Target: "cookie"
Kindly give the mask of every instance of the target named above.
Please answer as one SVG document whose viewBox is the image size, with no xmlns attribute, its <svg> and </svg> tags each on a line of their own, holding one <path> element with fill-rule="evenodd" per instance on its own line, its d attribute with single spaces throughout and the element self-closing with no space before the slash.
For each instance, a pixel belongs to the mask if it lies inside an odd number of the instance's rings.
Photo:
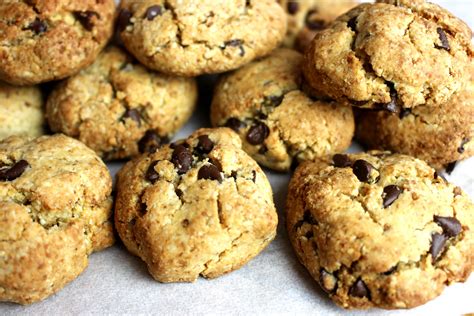
<svg viewBox="0 0 474 316">
<path fill-rule="evenodd" d="M 254 59 L 268 54 L 282 41 L 286 32 L 286 15 L 282 8 L 273 0 L 203 0 L 199 1 L 189 0 L 178 1 L 148 0 L 144 1 L 128 0 L 122 0 L 118 20 L 118 29 L 125 46 L 138 60 L 149 68 L 163 72 L 177 75 L 188 76 L 222 72 L 238 68 Z"/>
<path fill-rule="evenodd" d="M 374 151 L 374 152 L 347 155 L 337 154 L 329 161 L 306 162 L 298 167 L 290 182 L 287 203 L 287 228 L 291 242 L 300 261 L 334 302 L 345 308 L 365 308 L 376 307 L 389 309 L 414 307 L 425 303 L 441 294 L 446 285 L 456 282 L 463 282 L 468 278 L 474 266 L 474 205 L 460 188 L 448 183 L 424 162 L 409 156 Z"/>
<path fill-rule="evenodd" d="M 194 79 L 169 76 L 150 71 L 136 62 L 123 51 L 116 47 L 108 47 L 91 66 L 61 83 L 51 94 L 47 101 L 47 118 L 53 132 L 60 132 L 80 140 L 106 160 L 127 158 L 148 151 L 154 151 L 183 125 L 192 114 L 197 98 L 197 86 Z"/>
<path fill-rule="evenodd" d="M 406 109 L 397 114 L 384 111 L 376 111 L 360 110 L 357 116 L 356 138 L 369 149 L 385 149 L 413 156 L 426 161 L 435 168 L 440 169 L 446 167 L 459 160 L 474 156 L 474 71 L 471 71 L 473 75 L 466 89 L 456 94 L 447 102 L 438 107 L 416 107 L 412 109 Z"/>
<path fill-rule="evenodd" d="M 434 107 L 448 101 L 451 96 L 465 87 L 470 77 L 468 68 L 473 56 L 473 48 L 471 42 L 471 31 L 467 25 L 439 6 L 421 1 L 401 1 L 399 6 L 384 3 L 362 4 L 340 17 L 328 28 L 318 33 L 305 54 L 304 74 L 309 83 L 317 92 L 329 97 L 358 107 L 384 109 L 393 112 L 399 112 L 405 108 L 412 108 L 422 105 Z"/>
<path fill-rule="evenodd" d="M 1 82 L 0 83 L 0 139 L 13 135 L 21 135 L 35 137 L 44 134 L 44 112 L 43 107 L 44 103 L 42 94 L 40 89 L 34 86 L 28 87 L 17 87 Z"/>
<path fill-rule="evenodd" d="M 113 0 L 96 1 L 92 0 L 73 1 L 65 0 L 46 0 L 22 1 L 14 0 L 0 3 L 0 79 L 16 85 L 30 85 L 48 81 L 60 79 L 70 76 L 86 66 L 92 63 L 111 36 L 113 31 L 115 4 Z"/>
<path fill-rule="evenodd" d="M 63 135 L 41 136 L 32 140 L 24 137 L 12 136 L 0 142 L 0 267 L 0 301 L 6 301 L 27 304 L 41 300 L 55 293 L 77 277 L 87 267 L 89 254 L 113 245 L 114 239 L 111 217 L 112 202 L 111 193 L 112 181 L 108 169 L 94 152 L 78 141 Z"/>
<path fill-rule="evenodd" d="M 155 153 L 141 156 L 127 163 L 118 173 L 115 225 L 122 240 L 129 251 L 138 256 L 147 264 L 150 274 L 159 282 L 187 282 L 196 280 L 200 275 L 206 278 L 214 278 L 239 268 L 263 250 L 275 236 L 277 224 L 277 214 L 273 203 L 271 187 L 265 175 L 256 162 L 243 151 L 239 137 L 229 129 L 200 129 L 186 139 L 163 147 Z"/>
<path fill-rule="evenodd" d="M 216 86 L 211 108 L 211 119 L 213 126 L 228 126 L 240 135 L 244 150 L 262 165 L 280 171 L 287 171 L 293 163 L 343 151 L 350 146 L 354 131 L 354 119 L 351 107 L 339 105 L 335 102 L 312 99 L 302 89 L 301 64 L 304 58 L 297 52 L 284 47 L 273 52 L 270 56 L 247 65 L 240 69 L 224 76 Z"/>
<path fill-rule="evenodd" d="M 356 5 L 356 1 L 350 0 L 334 0 L 330 1 L 322 0 L 277 0 L 279 4 L 283 7 L 287 14 L 288 20 L 288 27 L 286 36 L 283 42 L 283 45 L 290 48 L 295 48 L 303 53 L 317 32 L 327 27 L 329 23 L 352 8 Z"/>
</svg>

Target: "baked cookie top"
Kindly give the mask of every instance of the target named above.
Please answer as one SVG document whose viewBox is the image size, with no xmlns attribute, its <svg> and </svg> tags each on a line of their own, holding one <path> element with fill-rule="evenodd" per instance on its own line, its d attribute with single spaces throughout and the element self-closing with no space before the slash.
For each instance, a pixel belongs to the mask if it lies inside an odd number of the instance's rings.
<svg viewBox="0 0 474 316">
<path fill-rule="evenodd" d="M 398 112 L 403 108 L 412 108 L 420 105 L 437 106 L 445 102 L 455 93 L 461 91 L 469 80 L 468 64 L 472 61 L 473 51 L 471 41 L 471 31 L 467 25 L 444 9 L 434 4 L 421 1 L 408 2 L 401 1 L 399 6 L 385 3 L 362 4 L 340 17 L 328 28 L 318 33 L 306 53 L 305 76 L 314 89 L 329 97 L 361 107 L 386 109 L 393 112 Z"/>
<path fill-rule="evenodd" d="M 192 134 L 188 139 L 164 146 L 155 153 L 144 155 L 127 163 L 118 174 L 115 222 L 119 235 L 129 251 L 138 256 L 146 262 L 149 271 L 155 279 L 161 282 L 194 281 L 200 275 L 208 278 L 213 278 L 237 269 L 259 253 L 276 236 L 277 214 L 273 203 L 271 187 L 265 175 L 256 162 L 249 157 L 242 149 L 239 137 L 229 129 L 201 129 Z"/>
<path fill-rule="evenodd" d="M 448 183 L 424 162 L 408 156 L 383 152 L 371 152 L 349 155 L 335 155 L 332 161 L 307 162 L 298 167 L 290 183 L 287 204 L 287 227 L 291 241 L 300 260 L 322 287 L 336 303 L 346 308 L 409 308 L 423 304 L 439 295 L 447 284 L 466 280 L 473 269 L 474 255 L 474 205 L 460 188 Z"/>
<path fill-rule="evenodd" d="M 207 73 L 216 73 L 238 68 L 256 58 L 268 54 L 282 41 L 286 31 L 286 16 L 282 8 L 273 0 L 203 0 L 199 1 L 193 0 L 176 1 L 152 0 L 139 1 L 133 0 L 122 0 L 120 6 L 121 10 L 118 19 L 118 26 L 121 38 L 129 51 L 147 67 L 167 73 L 186 76 L 195 76 Z"/>
<path fill-rule="evenodd" d="M 92 62 L 111 36 L 113 31 L 115 4 L 113 0 L 83 0 L 79 1 L 69 0 L 12 0 L 0 2 L 0 79 L 16 85 L 29 85 L 47 81 L 61 79 L 75 73 Z"/>
<path fill-rule="evenodd" d="M 240 135 L 244 150 L 264 166 L 281 171 L 289 170 L 293 162 L 313 159 L 317 157 L 343 151 L 350 145 L 354 131 L 354 120 L 352 110 L 349 106 L 340 105 L 335 102 L 312 99 L 303 91 L 301 66 L 303 59 L 302 55 L 290 49 L 281 48 L 276 50 L 266 58 L 255 61 L 221 78 L 215 89 L 211 109 L 211 121 L 214 126 L 228 126 Z"/>
<path fill-rule="evenodd" d="M 61 83 L 50 95 L 47 102 L 47 118 L 52 130 L 77 138 L 94 150 L 102 157 L 107 160 L 127 158 L 151 150 L 155 150 L 179 129 L 189 118 L 194 110 L 197 99 L 197 87 L 195 79 L 170 76 L 148 70 L 119 48 L 111 46 L 102 52 L 94 64 Z"/>
</svg>

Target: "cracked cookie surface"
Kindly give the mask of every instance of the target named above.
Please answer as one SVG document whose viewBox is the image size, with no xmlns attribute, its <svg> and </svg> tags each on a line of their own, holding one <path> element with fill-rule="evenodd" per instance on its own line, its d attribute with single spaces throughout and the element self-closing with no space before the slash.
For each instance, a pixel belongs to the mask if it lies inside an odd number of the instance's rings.
<svg viewBox="0 0 474 316">
<path fill-rule="evenodd" d="M 44 103 L 42 94 L 40 88 L 35 86 L 27 87 L 22 87 L 12 86 L 4 82 L 0 82 L 0 139 L 15 135 L 20 135 L 34 137 L 44 134 L 44 111 L 43 107 Z"/>
<path fill-rule="evenodd" d="M 469 64 L 472 60 L 473 52 L 471 41 L 472 32 L 466 24 L 437 5 L 421 1 L 406 2 L 401 1 L 400 6 L 384 3 L 362 4 L 340 17 L 327 28 L 317 34 L 305 55 L 304 74 L 310 84 L 317 92 L 339 101 L 366 108 L 382 108 L 394 112 L 399 112 L 404 108 L 411 108 L 421 105 L 436 106 L 447 101 L 455 93 L 461 91 L 469 80 Z"/>
<path fill-rule="evenodd" d="M 197 87 L 195 79 L 170 76 L 151 71 L 134 61 L 128 54 L 114 46 L 107 48 L 91 66 L 63 82 L 52 92 L 47 101 L 47 116 L 51 129 L 79 139 L 107 160 L 127 158 L 145 152 L 155 150 L 178 130 L 189 118 L 194 110 L 197 99 Z"/>
<path fill-rule="evenodd" d="M 474 258 L 474 205 L 460 188 L 448 183 L 423 161 L 404 155 L 373 151 L 374 152 L 346 155 L 336 155 L 329 161 L 306 162 L 298 167 L 290 182 L 287 204 L 287 229 L 293 246 L 300 261 L 328 294 L 333 301 L 345 308 L 409 308 L 423 304 L 441 294 L 446 285 L 456 282 L 463 282 L 468 278 L 473 268 Z"/>
<path fill-rule="evenodd" d="M 256 162 L 251 159 L 241 148 L 240 138 L 229 129 L 200 129 L 186 139 L 163 147 L 155 153 L 144 155 L 127 163 L 118 174 L 115 222 L 118 233 L 129 251 L 144 260 L 152 277 L 161 282 L 187 282 L 196 280 L 200 275 L 207 278 L 214 278 L 239 268 L 263 250 L 276 235 L 277 215 L 273 202 L 271 187 L 265 175 Z"/>
<path fill-rule="evenodd" d="M 168 73 L 186 76 L 195 76 L 207 73 L 216 73 L 235 69 L 249 62 L 254 59 L 268 54 L 282 41 L 286 31 L 286 16 L 281 7 L 273 0 L 217 0 L 186 0 L 182 1 L 170 0 L 148 0 L 144 1 L 128 0 L 122 0 L 118 20 L 118 26 L 121 37 L 126 47 L 138 60 L 149 68 Z"/>
<path fill-rule="evenodd" d="M 62 79 L 75 73 L 86 66 L 92 63 L 111 36 L 113 31 L 115 4 L 113 0 L 83 0 L 79 1 L 69 0 L 13 0 L 0 3 L 0 79 L 16 85 L 29 85 L 47 81 Z"/>
<path fill-rule="evenodd" d="M 12 136 L 0 142 L 0 267 L 0 301 L 9 301 L 24 304 L 33 303 L 52 295 L 78 276 L 88 265 L 88 255 L 94 251 L 98 251 L 113 244 L 114 240 L 112 222 L 112 202 L 111 193 L 112 181 L 108 169 L 94 152 L 78 141 L 63 135 L 41 136 L 33 140 L 22 137 Z"/>
<path fill-rule="evenodd" d="M 354 120 L 351 108 L 334 102 L 311 99 L 302 89 L 301 64 L 304 58 L 298 52 L 284 48 L 274 50 L 270 56 L 247 65 L 221 78 L 215 90 L 211 108 L 211 121 L 214 126 L 227 126 L 237 132 L 241 138 L 244 150 L 260 163 L 265 166 L 276 170 L 285 171 L 289 170 L 293 162 L 313 159 L 317 157 L 344 151 L 350 145 L 354 131 Z"/>
</svg>

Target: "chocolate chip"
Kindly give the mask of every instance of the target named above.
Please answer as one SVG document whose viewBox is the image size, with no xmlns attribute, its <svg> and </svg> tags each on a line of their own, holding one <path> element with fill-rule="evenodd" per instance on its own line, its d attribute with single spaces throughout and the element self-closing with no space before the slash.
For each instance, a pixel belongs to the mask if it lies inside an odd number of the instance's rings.
<svg viewBox="0 0 474 316">
<path fill-rule="evenodd" d="M 189 220 L 188 219 L 184 219 L 181 223 L 183 228 L 185 228 L 189 226 Z"/>
<path fill-rule="evenodd" d="M 230 176 L 236 180 L 238 175 L 237 171 L 233 170 L 235 171 L 232 171 Z"/>
<path fill-rule="evenodd" d="M 303 217 L 303 222 L 305 222 L 311 225 L 317 225 L 317 221 L 314 218 L 309 210 L 305 210 Z"/>
<path fill-rule="evenodd" d="M 177 169 L 178 174 L 183 174 L 187 172 L 191 167 L 192 162 L 193 160 L 192 155 L 188 148 L 187 148 L 183 145 L 177 145 L 174 150 L 173 152 L 171 161 Z"/>
<path fill-rule="evenodd" d="M 355 161 L 352 167 L 353 171 L 353 172 L 359 180 L 359 181 L 364 182 L 369 182 L 371 172 L 374 168 L 371 164 L 364 160 L 359 159 Z"/>
<path fill-rule="evenodd" d="M 443 230 L 443 235 L 447 236 L 448 237 L 454 237 L 458 235 L 462 230 L 462 226 L 461 224 L 456 218 L 452 217 L 444 217 L 435 215 L 434 218 L 434 222 L 441 226 Z"/>
<path fill-rule="evenodd" d="M 252 180 L 255 184 L 256 181 L 256 178 L 257 174 L 255 170 L 253 170 L 252 173 Z"/>
<path fill-rule="evenodd" d="M 123 10 L 120 10 L 117 20 L 117 27 L 119 31 L 120 32 L 124 31 L 129 24 L 130 24 L 130 20 L 132 16 L 132 14 L 129 10 L 125 9 L 121 9 Z"/>
<path fill-rule="evenodd" d="M 453 161 L 455 162 L 452 162 L 446 165 L 445 170 L 447 174 L 451 174 L 454 170 L 456 166 L 457 162 L 458 161 Z"/>
<path fill-rule="evenodd" d="M 353 30 L 351 31 L 357 32 L 357 19 L 358 17 L 356 16 L 352 18 L 347 22 L 347 26 Z"/>
<path fill-rule="evenodd" d="M 400 110 L 399 117 L 401 119 L 402 119 L 406 117 L 412 113 L 412 112 L 410 108 L 403 108 Z"/>
<path fill-rule="evenodd" d="M 157 16 L 162 15 L 163 11 L 162 6 L 158 5 L 153 5 L 148 8 L 146 12 L 146 16 L 147 20 L 151 21 Z"/>
<path fill-rule="evenodd" d="M 433 233 L 432 235 L 432 239 L 431 246 L 429 251 L 432 257 L 432 259 L 434 262 L 442 251 L 448 238 L 442 234 L 438 233 Z"/>
<path fill-rule="evenodd" d="M 253 145 L 258 145 L 263 143 L 265 139 L 269 136 L 270 131 L 267 125 L 262 122 L 258 122 L 253 125 L 250 128 L 247 134 L 246 138 L 249 143 Z"/>
<path fill-rule="evenodd" d="M 141 116 L 138 110 L 136 109 L 130 109 L 126 110 L 122 117 L 122 120 L 129 119 L 130 119 L 136 122 L 138 126 L 141 126 Z"/>
<path fill-rule="evenodd" d="M 40 18 L 36 18 L 27 28 L 31 30 L 35 33 L 38 34 L 43 33 L 47 31 L 47 24 L 39 19 Z"/>
<path fill-rule="evenodd" d="M 197 150 L 199 154 L 207 154 L 211 152 L 214 147 L 214 144 L 207 135 L 202 135 L 198 137 L 198 143 L 196 149 Z"/>
<path fill-rule="evenodd" d="M 464 153 L 465 150 L 464 145 L 470 141 L 470 138 L 464 137 L 466 138 L 463 138 L 459 147 L 457 150 L 460 154 Z"/>
<path fill-rule="evenodd" d="M 230 128 L 234 130 L 235 132 L 239 132 L 240 129 L 246 127 L 246 124 L 238 119 L 233 117 L 229 119 L 226 121 L 225 126 Z"/>
<path fill-rule="evenodd" d="M 324 291 L 329 294 L 334 293 L 337 288 L 337 278 L 331 273 L 330 273 L 324 269 L 320 270 L 319 282 Z"/>
<path fill-rule="evenodd" d="M 222 182 L 222 177 L 219 170 L 215 165 L 209 164 L 210 165 L 205 165 L 200 168 L 198 172 L 198 180 L 201 179 L 218 180 L 216 181 Z"/>
<path fill-rule="evenodd" d="M 28 162 L 25 160 L 20 160 L 10 167 L 0 167 L 0 181 L 12 181 L 16 179 L 22 175 L 26 169 L 30 166 Z"/>
<path fill-rule="evenodd" d="M 309 231 L 305 234 L 305 237 L 308 239 L 310 239 L 314 237 L 314 234 L 312 230 L 311 230 Z"/>
<path fill-rule="evenodd" d="M 139 151 L 142 153 L 153 153 L 157 151 L 161 146 L 164 142 L 165 144 L 167 140 L 168 139 L 160 137 L 160 136 L 155 130 L 149 129 L 151 130 L 147 130 L 143 137 L 139 140 L 138 145 Z"/>
<path fill-rule="evenodd" d="M 75 11 L 74 14 L 75 17 L 82 25 L 87 31 L 91 31 L 94 27 L 93 17 L 94 18 L 99 19 L 100 17 L 98 13 L 94 11 L 82 11 L 84 12 L 79 11 Z"/>
<path fill-rule="evenodd" d="M 393 83 L 389 82 L 387 82 L 388 87 L 389 85 L 390 92 L 390 96 L 391 100 L 387 103 L 376 104 L 382 109 L 392 113 L 396 113 L 400 111 L 399 109 L 398 102 L 398 95 Z"/>
<path fill-rule="evenodd" d="M 349 291 L 349 295 L 356 297 L 363 298 L 365 297 L 370 299 L 370 291 L 364 282 L 361 278 L 358 278 L 356 282 L 350 287 Z"/>
<path fill-rule="evenodd" d="M 158 161 L 154 161 L 149 167 L 145 175 L 145 179 L 150 182 L 153 183 L 154 183 L 159 179 L 159 175 L 157 171 L 156 172 L 155 167 L 158 163 Z"/>
<path fill-rule="evenodd" d="M 299 6 L 298 2 L 294 1 L 288 1 L 287 6 L 287 12 L 292 15 L 296 14 L 298 11 L 299 10 Z"/>
<path fill-rule="evenodd" d="M 447 36 L 445 32 L 442 28 L 438 27 L 437 30 L 438 35 L 441 42 L 441 45 L 439 45 L 435 44 L 435 47 L 439 49 L 444 49 L 448 51 L 450 51 L 450 47 L 449 42 Z"/>
<path fill-rule="evenodd" d="M 384 188 L 382 196 L 383 200 L 383 207 L 386 208 L 390 206 L 399 196 L 403 191 L 402 189 L 395 185 L 389 185 Z"/>
<path fill-rule="evenodd" d="M 348 155 L 342 154 L 335 154 L 333 157 L 333 163 L 335 167 L 342 168 L 349 167 L 353 164 L 352 163 Z"/>
<path fill-rule="evenodd" d="M 175 189 L 175 193 L 180 199 L 182 197 L 183 193 L 183 191 L 179 189 Z"/>
</svg>

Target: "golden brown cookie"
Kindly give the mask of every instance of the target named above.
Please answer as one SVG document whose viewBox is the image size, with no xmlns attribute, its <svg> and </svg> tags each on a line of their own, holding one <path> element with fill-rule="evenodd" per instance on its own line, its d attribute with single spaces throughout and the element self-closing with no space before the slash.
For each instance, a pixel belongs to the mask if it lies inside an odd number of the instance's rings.
<svg viewBox="0 0 474 316">
<path fill-rule="evenodd" d="M 64 78 L 73 74 L 92 63 L 111 36 L 113 31 L 115 4 L 113 0 L 83 0 L 79 1 L 69 0 L 34 0 L 28 1 L 13 0 L 0 2 L 0 79 L 16 85 L 29 85 Z"/>
<path fill-rule="evenodd" d="M 286 15 L 280 6 L 273 0 L 203 0 L 199 1 L 191 0 L 176 1 L 150 0 L 139 1 L 135 0 L 122 0 L 120 6 L 121 10 L 118 19 L 118 28 L 121 37 L 127 49 L 142 63 L 150 68 L 167 73 L 186 76 L 195 76 L 207 73 L 216 73 L 235 69 L 257 58 L 268 54 L 283 41 L 286 30 Z"/>
<path fill-rule="evenodd" d="M 474 205 L 460 188 L 448 183 L 423 161 L 408 156 L 374 151 L 374 152 L 346 155 L 338 154 L 330 161 L 305 162 L 297 168 L 290 183 L 287 204 L 287 228 L 291 242 L 299 259 L 334 302 L 345 308 L 364 308 L 377 307 L 389 309 L 414 307 L 425 303 L 441 294 L 447 284 L 466 281 L 474 267 Z"/>
<path fill-rule="evenodd" d="M 239 268 L 263 250 L 275 236 L 277 224 L 277 214 L 273 203 L 271 187 L 265 175 L 256 162 L 249 157 L 242 149 L 239 137 L 229 129 L 200 129 L 186 139 L 163 147 L 154 153 L 142 156 L 127 163 L 118 174 L 115 222 L 118 233 L 129 251 L 144 260 L 152 277 L 161 282 L 195 281 L 199 276 L 214 278 Z"/>
<path fill-rule="evenodd" d="M 108 169 L 94 152 L 78 141 L 63 135 L 37 137 L 35 140 L 14 136 L 0 142 L 0 300 L 26 304 L 41 300 L 55 293 L 77 277 L 87 267 L 89 254 L 112 245 L 114 241 L 113 229 L 111 219 L 112 200 L 111 196 L 112 182 Z"/>
<path fill-rule="evenodd" d="M 51 129 L 55 132 L 61 132 L 82 141 L 106 160 L 121 159 L 136 155 L 142 152 L 153 151 L 175 133 L 191 116 L 197 100 L 197 86 L 194 78 L 183 78 L 160 74 L 149 70 L 134 61 L 128 54 L 116 47 L 109 47 L 99 57 L 93 65 L 61 83 L 50 95 L 47 102 L 47 116 Z"/>
<path fill-rule="evenodd" d="M 227 126 L 237 132 L 241 138 L 244 150 L 264 166 L 281 171 L 288 171 L 292 163 L 341 152 L 349 147 L 354 133 L 354 120 L 351 108 L 329 101 L 316 100 L 309 97 L 301 88 L 302 83 L 301 64 L 304 58 L 298 52 L 283 48 L 274 51 L 270 56 L 247 65 L 236 71 L 225 75 L 216 86 L 211 108 L 211 121 L 214 126 Z"/>
</svg>

